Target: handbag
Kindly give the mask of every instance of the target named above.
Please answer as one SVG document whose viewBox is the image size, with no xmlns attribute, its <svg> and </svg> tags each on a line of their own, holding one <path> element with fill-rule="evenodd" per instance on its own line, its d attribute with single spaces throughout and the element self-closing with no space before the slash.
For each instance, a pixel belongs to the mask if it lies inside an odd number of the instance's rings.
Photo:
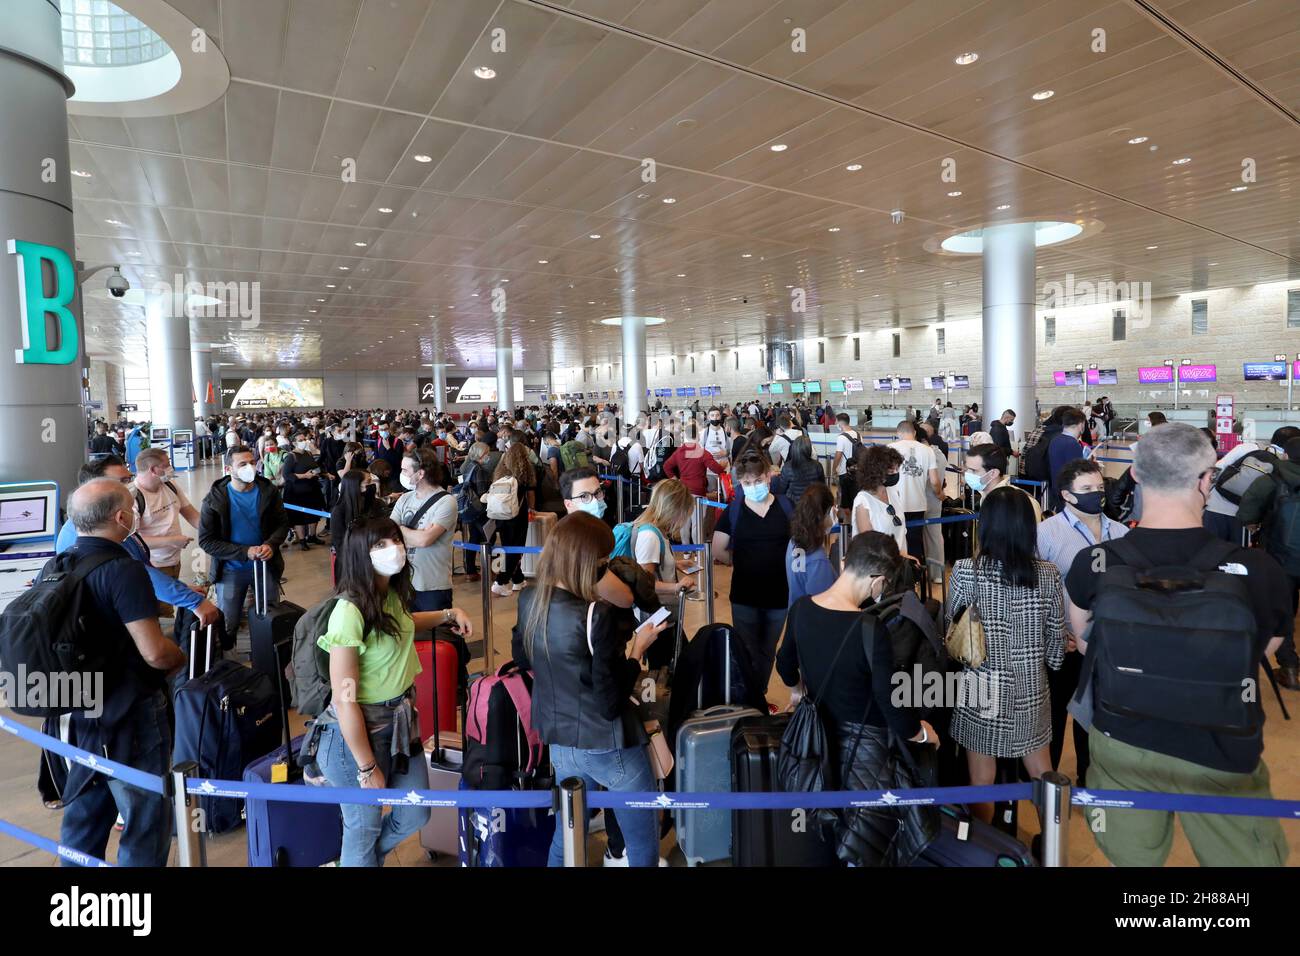
<svg viewBox="0 0 1300 956">
<path fill-rule="evenodd" d="M 945 640 L 945 645 L 950 657 L 973 669 L 979 668 L 987 658 L 987 642 L 982 620 L 978 608 L 979 573 L 975 568 L 975 596 L 970 604 L 960 616 L 953 621 L 948 630 Z"/>
<path fill-rule="evenodd" d="M 643 723 L 648 742 L 645 747 L 646 755 L 653 773 L 658 781 L 663 781 L 671 774 L 674 764 L 673 754 L 667 743 L 666 737 L 658 720 L 650 720 Z M 592 634 L 592 624 L 595 606 L 595 601 L 588 605 L 586 628 L 586 633 L 589 651 L 594 656 L 594 644 Z"/>
</svg>

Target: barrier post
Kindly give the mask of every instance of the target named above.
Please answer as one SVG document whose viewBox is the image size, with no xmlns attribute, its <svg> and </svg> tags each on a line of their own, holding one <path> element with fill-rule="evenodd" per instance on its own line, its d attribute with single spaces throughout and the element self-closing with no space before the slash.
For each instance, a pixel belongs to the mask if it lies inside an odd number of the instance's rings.
<svg viewBox="0 0 1300 956">
<path fill-rule="evenodd" d="M 843 562 L 847 555 L 847 551 L 852 539 L 852 517 L 848 523 L 841 523 L 839 535 L 839 545 L 841 564 L 841 568 Z"/>
<path fill-rule="evenodd" d="M 198 814 L 198 798 L 187 792 L 185 781 L 187 775 L 198 776 L 199 765 L 191 760 L 174 766 L 166 778 L 172 802 L 177 841 L 177 866 L 190 868 L 197 867 L 206 868 L 206 827 L 197 825 L 200 821 Z"/>
<path fill-rule="evenodd" d="M 491 564 L 491 543 L 484 542 L 479 547 L 482 571 L 481 586 L 481 593 L 483 616 L 483 639 L 484 671 L 485 677 L 494 675 L 493 658 L 493 642 L 492 582 L 494 575 Z"/>
<path fill-rule="evenodd" d="M 1059 772 L 1047 772 L 1034 783 L 1034 794 L 1042 828 L 1042 866 L 1047 867 L 1068 867 L 1068 834 L 1071 809 L 1071 780 Z"/>
<path fill-rule="evenodd" d="M 615 475 L 614 480 L 616 487 L 616 494 L 618 521 L 623 522 L 629 520 L 624 508 L 624 485 L 623 480 L 620 476 Z"/>
<path fill-rule="evenodd" d="M 583 868 L 587 866 L 587 811 L 585 797 L 585 783 L 581 777 L 569 777 L 560 783 L 557 790 L 563 850 L 563 866 Z"/>
<path fill-rule="evenodd" d="M 706 619 L 708 624 L 715 624 L 715 606 L 714 569 L 711 542 L 704 542 L 704 547 L 701 556 L 702 569 L 701 574 L 705 591 L 706 611 Z"/>
</svg>

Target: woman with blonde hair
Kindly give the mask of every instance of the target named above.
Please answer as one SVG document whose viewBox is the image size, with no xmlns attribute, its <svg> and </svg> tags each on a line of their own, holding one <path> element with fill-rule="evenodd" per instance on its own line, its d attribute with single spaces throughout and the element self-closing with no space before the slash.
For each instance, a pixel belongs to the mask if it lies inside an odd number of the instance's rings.
<svg viewBox="0 0 1300 956">
<path fill-rule="evenodd" d="M 493 482 L 506 478 L 515 478 L 519 503 L 517 516 L 508 520 L 497 520 L 496 527 L 500 537 L 500 545 L 508 547 L 522 547 L 526 542 L 529 519 L 535 507 L 536 472 L 528 457 L 528 449 L 520 442 L 512 442 L 502 456 L 492 477 Z M 503 569 L 497 576 L 491 591 L 498 596 L 507 596 L 513 591 L 522 591 L 524 586 L 520 554 L 506 554 Z"/>
<path fill-rule="evenodd" d="M 575 512 L 560 520 L 549 535 L 539 562 L 536 582 L 520 595 L 517 622 L 512 635 L 513 659 L 534 672 L 532 722 L 548 749 L 557 780 L 580 776 L 592 792 L 600 785 L 612 791 L 645 792 L 657 786 L 645 750 L 645 735 L 631 696 L 640 672 L 640 660 L 667 624 L 634 626 L 629 613 L 600 600 L 596 584 L 606 573 L 614 543 L 611 528 L 590 514 Z M 658 815 L 650 810 L 618 812 L 630 867 L 656 867 L 659 863 Z M 557 828 L 550 852 L 549 866 L 563 866 L 563 833 Z"/>
<path fill-rule="evenodd" d="M 674 596 L 689 587 L 678 580 L 679 571 L 696 563 L 688 558 L 676 559 L 671 549 L 671 538 L 678 537 L 694 516 L 695 498 L 685 484 L 679 479 L 665 479 L 654 486 L 648 508 L 632 523 L 631 542 L 632 553 L 637 563 L 656 580 L 656 591 L 661 598 Z"/>
</svg>

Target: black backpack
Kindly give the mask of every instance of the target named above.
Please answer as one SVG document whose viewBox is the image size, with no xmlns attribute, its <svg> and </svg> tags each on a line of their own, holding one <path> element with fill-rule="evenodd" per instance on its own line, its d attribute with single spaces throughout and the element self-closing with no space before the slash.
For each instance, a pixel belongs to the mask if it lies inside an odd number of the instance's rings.
<svg viewBox="0 0 1300 956">
<path fill-rule="evenodd" d="M 146 508 L 146 502 L 143 494 L 138 488 L 135 492 L 135 499 L 137 508 L 137 512 L 140 516 L 144 515 Z M 164 484 L 179 499 L 179 494 L 174 483 L 170 481 L 165 481 Z"/>
<path fill-rule="evenodd" d="M 1262 450 L 1245 455 L 1222 470 L 1215 480 L 1215 488 L 1228 502 L 1239 505 L 1246 492 L 1255 481 L 1275 474 L 1274 464 L 1270 459 L 1269 453 Z"/>
<path fill-rule="evenodd" d="M 1062 429 L 1058 427 L 1045 430 L 1040 437 L 1039 441 L 1029 448 L 1023 455 L 1021 461 L 1021 477 L 1033 481 L 1049 481 L 1049 448 L 1052 441 L 1056 436 L 1062 433 Z"/>
<path fill-rule="evenodd" d="M 44 675 L 46 688 L 64 688 L 73 675 L 120 672 L 121 666 L 101 631 L 86 632 L 92 597 L 84 581 L 94 570 L 114 560 L 134 560 L 126 553 L 101 552 L 83 555 L 72 550 L 48 560 L 31 587 L 17 596 L 0 615 L 0 660 L 11 675 L 23 668 L 30 682 L 32 675 Z M 10 702 L 9 706 L 19 715 L 45 718 L 56 717 L 91 706 L 89 700 L 81 707 L 60 694 L 58 699 Z"/>
<path fill-rule="evenodd" d="M 1268 553 L 1279 562 L 1288 575 L 1300 576 L 1300 490 L 1289 485 L 1277 475 L 1273 474 L 1276 491 L 1272 510 L 1266 523 L 1268 528 L 1265 546 Z"/>
<path fill-rule="evenodd" d="M 1183 565 L 1156 567 L 1135 544 L 1122 537 L 1111 542 L 1110 550 L 1125 563 L 1112 565 L 1101 575 L 1092 607 L 1092 627 L 1076 700 L 1092 693 L 1096 728 L 1105 733 L 1115 728 L 1114 719 L 1159 720 L 1221 734 L 1246 737 L 1258 734 L 1262 724 L 1262 707 L 1243 690 L 1255 684 L 1260 662 L 1256 644 L 1257 625 L 1245 577 L 1218 570 L 1240 548 L 1226 541 L 1213 541 Z"/>
</svg>

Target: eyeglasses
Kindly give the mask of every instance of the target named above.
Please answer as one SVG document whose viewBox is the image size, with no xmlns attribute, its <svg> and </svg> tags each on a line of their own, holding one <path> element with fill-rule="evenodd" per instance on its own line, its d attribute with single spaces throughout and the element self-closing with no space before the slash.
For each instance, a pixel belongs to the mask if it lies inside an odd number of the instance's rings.
<svg viewBox="0 0 1300 956">
<path fill-rule="evenodd" d="M 899 527 L 903 525 L 903 521 L 897 514 L 894 505 L 887 505 L 886 508 L 887 513 L 891 518 L 895 527 Z"/>
<path fill-rule="evenodd" d="M 605 500 L 605 494 L 603 489 L 602 489 L 595 492 L 585 492 L 571 497 L 566 500 L 576 501 L 586 505 L 596 500 Z"/>
</svg>

